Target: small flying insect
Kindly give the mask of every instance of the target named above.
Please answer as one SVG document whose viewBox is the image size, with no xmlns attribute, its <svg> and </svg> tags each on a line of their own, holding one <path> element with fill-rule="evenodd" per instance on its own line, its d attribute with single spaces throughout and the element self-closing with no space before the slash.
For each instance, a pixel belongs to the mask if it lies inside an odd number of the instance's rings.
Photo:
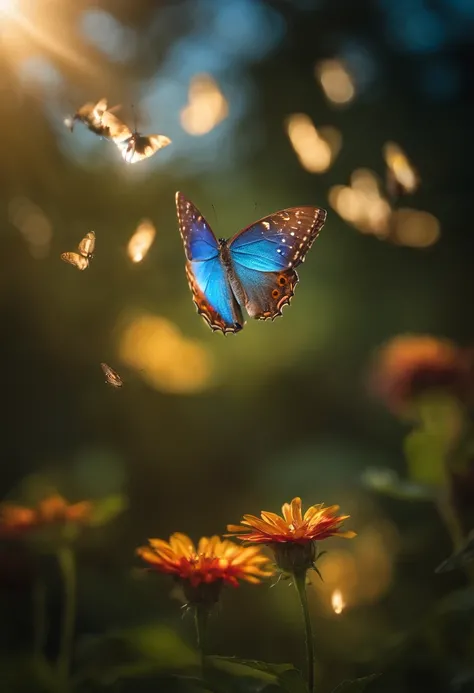
<svg viewBox="0 0 474 693">
<path fill-rule="evenodd" d="M 76 252 L 66 252 L 61 254 L 61 259 L 66 262 L 75 266 L 80 270 L 85 270 L 89 265 L 90 261 L 93 257 L 93 253 L 95 248 L 95 233 L 91 230 L 80 242 Z"/>
<path fill-rule="evenodd" d="M 102 117 L 102 123 L 109 131 L 109 136 L 118 148 L 123 158 L 127 163 L 132 164 L 150 157 L 159 150 L 171 144 L 171 139 L 163 135 L 154 134 L 146 136 L 139 133 L 136 129 L 133 131 L 124 123 L 109 111 L 106 111 Z"/>
<path fill-rule="evenodd" d="M 103 122 L 103 117 L 105 113 L 111 113 L 111 111 L 119 109 L 119 105 L 107 110 L 108 105 L 106 98 L 102 98 L 98 103 L 86 103 L 77 110 L 73 117 L 66 118 L 64 122 L 67 127 L 73 132 L 74 126 L 76 121 L 82 122 L 90 131 L 99 136 L 106 137 L 111 137 L 109 129 Z"/>
<path fill-rule="evenodd" d="M 123 386 L 123 382 L 121 378 L 117 372 L 106 363 L 102 363 L 100 364 L 106 378 L 106 383 L 117 389 L 121 388 Z"/>
</svg>

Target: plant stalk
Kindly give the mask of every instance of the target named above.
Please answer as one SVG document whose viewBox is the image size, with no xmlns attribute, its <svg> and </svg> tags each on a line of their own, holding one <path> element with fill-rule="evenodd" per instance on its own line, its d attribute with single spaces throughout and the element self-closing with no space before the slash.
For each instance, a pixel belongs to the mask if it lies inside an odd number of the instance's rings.
<svg viewBox="0 0 474 693">
<path fill-rule="evenodd" d="M 71 661 L 74 636 L 76 604 L 76 574 L 75 555 L 73 549 L 68 546 L 63 546 L 58 552 L 57 557 L 63 580 L 64 598 L 63 604 L 61 630 L 59 652 L 57 662 L 57 672 L 61 687 L 64 691 L 68 691 L 70 665 Z"/>
<path fill-rule="evenodd" d="M 37 578 L 33 587 L 32 597 L 33 609 L 33 656 L 36 662 L 42 661 L 44 648 L 46 637 L 46 590 L 44 582 L 41 578 Z"/>
<path fill-rule="evenodd" d="M 205 660 L 207 648 L 207 630 L 209 615 L 209 608 L 205 605 L 196 604 L 194 607 L 195 625 L 196 629 L 197 643 L 200 654 L 200 660 L 202 673 L 204 673 L 205 665 Z"/>
<path fill-rule="evenodd" d="M 311 621 L 307 597 L 306 586 L 306 571 L 294 575 L 294 581 L 299 597 L 303 613 L 304 621 L 306 649 L 307 675 L 308 689 L 310 693 L 314 693 L 315 689 L 314 669 L 315 665 L 314 645 Z"/>
</svg>

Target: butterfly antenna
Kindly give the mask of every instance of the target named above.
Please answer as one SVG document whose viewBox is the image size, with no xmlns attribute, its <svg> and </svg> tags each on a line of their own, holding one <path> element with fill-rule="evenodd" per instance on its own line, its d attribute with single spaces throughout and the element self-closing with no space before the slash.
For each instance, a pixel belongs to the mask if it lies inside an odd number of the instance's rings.
<svg viewBox="0 0 474 693">
<path fill-rule="evenodd" d="M 213 204 L 211 204 L 212 208 L 213 208 L 214 214 L 216 221 L 216 226 L 219 227 L 219 225 L 218 216 L 215 208 Z"/>
</svg>

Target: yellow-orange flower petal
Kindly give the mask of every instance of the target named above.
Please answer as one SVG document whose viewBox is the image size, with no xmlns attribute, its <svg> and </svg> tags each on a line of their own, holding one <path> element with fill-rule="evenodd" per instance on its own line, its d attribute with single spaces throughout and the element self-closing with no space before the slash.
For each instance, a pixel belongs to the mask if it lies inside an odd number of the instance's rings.
<svg viewBox="0 0 474 693">
<path fill-rule="evenodd" d="M 240 525 L 227 525 L 228 536 L 235 536 L 244 541 L 257 544 L 304 543 L 318 541 L 333 536 L 339 536 L 347 538 L 355 537 L 355 533 L 351 531 L 341 531 L 342 524 L 350 516 L 346 515 L 337 515 L 340 506 L 335 505 L 327 507 L 321 504 L 311 506 L 303 516 L 301 498 L 296 497 L 289 503 L 282 504 L 282 517 L 273 513 L 265 511 L 261 511 L 261 518 L 251 515 L 244 515 Z"/>
<path fill-rule="evenodd" d="M 148 539 L 148 546 L 138 547 L 137 554 L 149 565 L 150 569 L 169 574 L 195 587 L 201 584 L 208 584 L 216 582 L 237 586 L 241 580 L 253 583 L 257 583 L 272 574 L 268 560 L 260 551 L 259 547 L 243 547 L 228 540 L 216 536 L 200 538 L 197 549 L 191 539 L 185 534 L 175 533 L 170 536 L 169 543 L 159 539 Z"/>
</svg>

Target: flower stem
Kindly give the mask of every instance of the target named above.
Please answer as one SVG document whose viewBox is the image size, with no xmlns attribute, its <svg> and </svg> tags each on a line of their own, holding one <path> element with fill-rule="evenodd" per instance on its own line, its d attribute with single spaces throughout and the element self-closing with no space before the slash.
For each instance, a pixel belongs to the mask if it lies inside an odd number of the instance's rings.
<svg viewBox="0 0 474 693">
<path fill-rule="evenodd" d="M 306 571 L 294 574 L 294 581 L 299 597 L 303 613 L 305 630 L 306 652 L 308 689 L 310 693 L 314 693 L 314 647 L 311 620 L 308 604 L 306 588 Z"/>
<path fill-rule="evenodd" d="M 41 578 L 38 577 L 33 587 L 32 599 L 33 605 L 33 655 L 36 663 L 43 659 L 43 652 L 46 636 L 46 590 L 45 585 Z"/>
<path fill-rule="evenodd" d="M 197 643 L 200 654 L 202 672 L 204 673 L 207 642 L 207 629 L 209 614 L 209 608 L 205 605 L 195 604 L 194 609 L 195 623 L 197 639 Z"/>
<path fill-rule="evenodd" d="M 57 672 L 62 690 L 68 691 L 68 681 L 74 634 L 76 602 L 76 577 L 75 558 L 74 551 L 68 546 L 63 546 L 58 552 L 57 557 L 63 580 L 64 596 L 59 653 L 57 663 Z"/>
</svg>

